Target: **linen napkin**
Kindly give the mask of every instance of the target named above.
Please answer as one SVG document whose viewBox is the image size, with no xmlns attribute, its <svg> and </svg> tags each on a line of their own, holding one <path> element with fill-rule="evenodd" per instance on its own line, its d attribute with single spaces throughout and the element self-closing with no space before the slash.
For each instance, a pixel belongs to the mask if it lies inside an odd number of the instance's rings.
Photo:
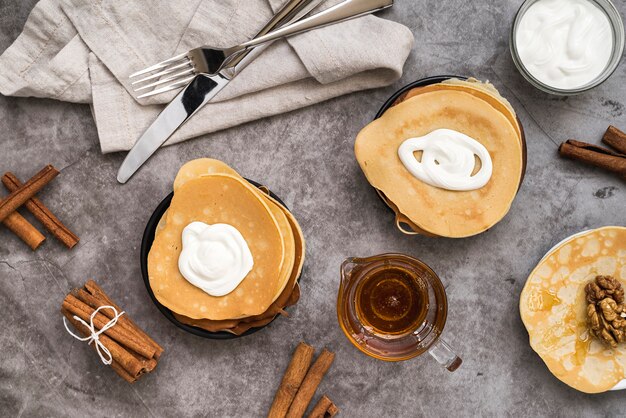
<svg viewBox="0 0 626 418">
<path fill-rule="evenodd" d="M 43 97 L 78 103 L 91 103 L 103 153 L 128 150 L 174 96 L 175 92 L 138 100 L 130 87 L 128 75 L 149 65 L 201 45 L 229 47 L 252 38 L 286 0 L 196 0 L 176 1 L 154 0 L 40 0 L 31 13 L 20 36 L 0 57 L 0 92 L 4 95 Z M 171 144 L 261 118 L 290 111 L 355 91 L 388 85 L 398 79 L 413 43 L 413 36 L 409 29 L 399 24 L 373 16 L 364 17 L 323 28 L 273 43 L 206 106 L 170 138 L 166 144 Z M 338 4 L 338 0 L 328 0 L 322 7 Z"/>
</svg>

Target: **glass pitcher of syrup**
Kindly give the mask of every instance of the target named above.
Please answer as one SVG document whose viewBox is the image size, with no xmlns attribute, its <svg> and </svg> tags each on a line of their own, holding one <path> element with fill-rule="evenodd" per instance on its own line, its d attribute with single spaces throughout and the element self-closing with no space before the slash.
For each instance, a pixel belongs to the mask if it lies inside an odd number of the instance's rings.
<svg viewBox="0 0 626 418">
<path fill-rule="evenodd" d="M 403 254 L 384 254 L 366 258 L 349 258 L 341 265 L 341 281 L 337 305 L 339 323 L 346 336 L 359 350 L 372 357 L 387 361 L 396 361 L 407 360 L 426 352 L 432 355 L 446 370 L 455 371 L 463 362 L 440 337 L 446 321 L 447 313 L 447 300 L 445 290 L 440 280 L 433 270 L 421 261 Z"/>
</svg>

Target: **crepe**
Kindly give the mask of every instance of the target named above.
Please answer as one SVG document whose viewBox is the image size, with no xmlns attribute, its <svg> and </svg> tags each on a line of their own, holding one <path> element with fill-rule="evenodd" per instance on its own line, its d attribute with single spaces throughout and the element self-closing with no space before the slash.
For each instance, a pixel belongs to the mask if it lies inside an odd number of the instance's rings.
<svg viewBox="0 0 626 418">
<path fill-rule="evenodd" d="M 302 270 L 304 259 L 305 244 L 302 232 L 295 218 L 285 209 L 293 229 L 295 233 L 296 255 L 295 263 L 288 282 L 283 291 L 270 307 L 263 313 L 259 315 L 237 320 L 215 321 L 203 319 L 192 319 L 181 315 L 173 314 L 180 322 L 207 330 L 211 332 L 221 331 L 225 331 L 240 335 L 251 328 L 263 326 L 269 323 L 279 314 L 285 314 L 283 308 L 294 305 L 299 300 L 300 294 L 300 289 L 297 282 Z"/>
<path fill-rule="evenodd" d="M 492 84 L 482 82 L 478 80 L 471 78 L 467 80 L 462 80 L 454 78 L 436 84 L 415 88 L 408 91 L 401 100 L 406 100 L 417 95 L 432 91 L 451 90 L 466 92 L 486 101 L 505 116 L 514 127 L 521 142 L 522 140 L 522 129 L 520 125 L 515 112 L 512 106 L 497 90 Z"/>
<path fill-rule="evenodd" d="M 285 241 L 285 258 L 281 269 L 279 282 L 271 305 L 263 312 L 257 315 L 218 320 L 212 319 L 192 318 L 173 311 L 174 315 L 180 322 L 205 329 L 212 332 L 221 331 L 227 331 L 239 335 L 251 328 L 265 325 L 271 321 L 277 314 L 284 313 L 283 309 L 296 303 L 300 295 L 297 279 L 301 272 L 304 260 L 304 238 L 298 223 L 291 213 L 282 205 L 271 197 L 266 188 L 252 189 L 264 200 L 273 216 L 275 217 L 281 233 Z M 213 159 L 204 158 L 191 161 L 185 164 L 179 171 L 174 182 L 175 193 L 189 181 L 217 174 L 235 177 L 242 181 L 246 181 L 233 169 L 224 163 Z M 155 237 L 159 235 L 167 223 L 167 210 L 157 225 Z"/>
<path fill-rule="evenodd" d="M 210 332 L 217 332 L 224 331 L 236 335 L 240 335 L 253 328 L 262 327 L 272 322 L 278 314 L 282 314 L 288 316 L 283 309 L 296 304 L 300 297 L 300 288 L 296 282 L 295 286 L 286 293 L 286 298 L 282 303 L 282 307 L 278 308 L 272 306 L 263 314 L 253 317 L 246 318 L 239 320 L 233 320 L 215 321 L 203 319 L 193 319 L 174 313 L 174 315 L 179 322 L 192 326 L 203 329 Z"/>
<path fill-rule="evenodd" d="M 238 318 L 261 314 L 266 311 L 275 298 L 278 289 L 282 288 L 281 273 L 285 257 L 285 243 L 279 224 L 264 199 L 258 195 L 254 187 L 236 177 L 222 174 L 213 174 L 188 181 L 176 190 L 168 211 L 164 228 L 156 235 L 148 256 L 148 271 L 151 287 L 158 301 L 173 311 L 195 319 L 205 318 L 218 320 Z M 218 297 L 211 296 L 185 280 L 178 270 L 178 260 L 182 246 L 181 234 L 184 227 L 195 220 L 209 224 L 226 223 L 237 228 L 246 241 L 253 255 L 254 267 L 234 291 L 224 296 Z"/>
<path fill-rule="evenodd" d="M 402 232 L 407 235 L 423 235 L 428 236 L 435 237 L 437 236 L 421 229 L 406 216 L 400 212 L 396 205 L 385 196 L 384 193 L 379 190 L 376 190 L 380 198 L 393 210 L 396 215 L 396 227 Z M 411 229 L 406 229 L 405 225 L 409 227 Z"/>
<path fill-rule="evenodd" d="M 402 214 L 421 230 L 431 235 L 459 238 L 474 235 L 489 229 L 506 215 L 517 192 L 523 172 L 521 129 L 512 110 L 493 95 L 478 87 L 459 84 L 438 84 L 417 89 L 405 100 L 389 109 L 378 119 L 369 124 L 358 134 L 355 144 L 356 158 L 371 185 L 382 192 L 388 201 L 393 203 L 398 214 Z M 408 172 L 398 157 L 398 147 L 408 138 L 423 136 L 439 128 L 453 129 L 474 138 L 488 149 L 493 163 L 493 174 L 488 183 L 480 189 L 469 191 L 452 191 L 434 187 L 419 180 Z"/>
<path fill-rule="evenodd" d="M 276 289 L 276 293 L 272 302 L 277 299 L 284 289 L 288 281 L 294 266 L 294 262 L 296 255 L 294 232 L 291 225 L 295 222 L 297 224 L 293 215 L 277 202 L 267 193 L 260 192 L 256 188 L 255 191 L 265 200 L 267 205 L 278 223 L 285 247 L 283 264 L 281 270 L 279 284 Z M 188 181 L 208 176 L 214 174 L 221 174 L 236 177 L 242 181 L 247 182 L 237 171 L 221 161 L 207 158 L 192 160 L 181 167 L 174 181 L 174 193 Z M 290 220 L 286 219 L 289 217 L 293 218 Z"/>
<path fill-rule="evenodd" d="M 585 294 L 585 285 L 600 275 L 610 275 L 626 286 L 626 227 L 605 227 L 573 236 L 561 243 L 544 257 L 529 276 L 520 297 L 520 312 L 522 320 L 528 332 L 531 346 L 539 355 L 553 374 L 567 385 L 585 393 L 597 393 L 609 390 L 626 377 L 626 344 L 619 344 L 617 349 L 609 349 L 588 333 Z"/>
<path fill-rule="evenodd" d="M 187 182 L 191 180 L 194 180 L 203 176 L 213 174 L 224 174 L 233 176 L 238 178 L 243 179 L 238 172 L 220 160 L 205 158 L 199 158 L 185 163 L 179 170 L 175 178 L 173 185 L 174 193 Z"/>
</svg>

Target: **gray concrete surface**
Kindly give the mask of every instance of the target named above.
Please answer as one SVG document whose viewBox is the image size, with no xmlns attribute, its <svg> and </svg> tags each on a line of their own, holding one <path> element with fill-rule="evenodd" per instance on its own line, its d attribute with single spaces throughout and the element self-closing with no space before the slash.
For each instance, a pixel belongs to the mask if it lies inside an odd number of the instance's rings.
<svg viewBox="0 0 626 418">
<path fill-rule="evenodd" d="M 13 171 L 24 180 L 49 162 L 63 171 L 40 197 L 81 236 L 81 245 L 69 252 L 52 238 L 34 254 L 5 229 L 0 229 L 0 416 L 261 416 L 267 411 L 293 347 L 302 339 L 319 348 L 326 346 L 337 353 L 335 364 L 317 392 L 335 399 L 344 416 L 363 417 L 548 415 L 555 416 L 623 416 L 624 392 L 591 396 L 576 392 L 554 378 L 531 348 L 518 313 L 518 297 L 527 275 L 545 251 L 565 236 L 588 228 L 625 223 L 626 187 L 616 176 L 557 158 L 557 143 L 572 137 L 598 143 L 608 123 L 626 128 L 626 66 L 622 65 L 608 82 L 588 94 L 569 98 L 550 97 L 530 87 L 515 70 L 508 51 L 508 29 L 520 1 L 400 0 L 386 16 L 411 28 L 417 40 L 401 80 L 387 88 L 354 94 L 163 149 L 124 187 L 114 180 L 124 154 L 101 155 L 89 107 L 48 100 L 0 97 L 0 169 Z M 152 304 L 142 282 L 138 260 L 142 231 L 153 209 L 170 190 L 173 176 L 184 161 L 207 155 L 224 160 L 248 177 L 266 183 L 286 201 L 302 224 L 309 250 L 302 280 L 302 298 L 289 319 L 280 319 L 254 336 L 229 341 L 211 341 L 192 336 L 171 325 Z M 515 106 L 527 132 L 529 156 L 526 179 L 509 215 L 492 230 L 471 239 L 453 240 L 403 236 L 393 228 L 390 214 L 367 184 L 352 154 L 353 139 L 391 93 L 406 83 L 426 76 L 453 73 L 491 80 Z M 401 363 L 384 363 L 364 356 L 349 344 L 337 325 L 335 310 L 339 263 L 348 256 L 363 256 L 396 250 L 421 258 L 439 272 L 448 291 L 450 307 L 445 336 L 465 360 L 458 372 L 447 373 L 427 356 Z M 65 333 L 58 310 L 65 292 L 93 277 L 167 350 L 156 372 L 130 387 L 99 362 L 91 350 Z M 36 0 L 0 0 L 0 52 L 7 48 L 17 36 Z M 617 6 L 626 13 L 626 1 L 617 0 Z"/>
</svg>

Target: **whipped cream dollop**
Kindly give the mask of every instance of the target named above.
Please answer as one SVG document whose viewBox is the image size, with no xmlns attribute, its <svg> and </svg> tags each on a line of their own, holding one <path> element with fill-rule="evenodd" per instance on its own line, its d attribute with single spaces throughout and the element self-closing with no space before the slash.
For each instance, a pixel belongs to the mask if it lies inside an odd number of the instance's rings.
<svg viewBox="0 0 626 418">
<path fill-rule="evenodd" d="M 537 80 L 552 87 L 563 89 L 574 89 L 590 83 L 603 72 L 611 58 L 613 46 L 613 30 L 608 16 L 591 0 L 539 0 L 528 8 L 521 18 L 516 30 L 515 41 L 519 57 L 526 68 Z"/>
<path fill-rule="evenodd" d="M 218 297 L 223 296 L 233 291 L 253 268 L 253 258 L 247 243 L 241 233 L 233 226 L 226 224 L 217 224 L 209 225 L 203 222 L 192 222 L 183 229 L 182 236 L 183 247 L 178 260 L 179 271 L 187 281 L 210 295 Z"/>
<path fill-rule="evenodd" d="M 444 189 L 456 191 L 466 191 L 478 189 L 486 185 L 492 176 L 492 161 L 488 150 L 476 140 L 460 132 L 449 129 L 438 129 L 424 136 L 406 139 L 398 149 L 398 155 L 407 170 L 416 178 L 427 184 Z M 480 159 L 481 167 L 473 176 L 476 165 L 475 155 Z M 421 151 L 421 159 L 416 158 L 415 153 Z"/>
</svg>

